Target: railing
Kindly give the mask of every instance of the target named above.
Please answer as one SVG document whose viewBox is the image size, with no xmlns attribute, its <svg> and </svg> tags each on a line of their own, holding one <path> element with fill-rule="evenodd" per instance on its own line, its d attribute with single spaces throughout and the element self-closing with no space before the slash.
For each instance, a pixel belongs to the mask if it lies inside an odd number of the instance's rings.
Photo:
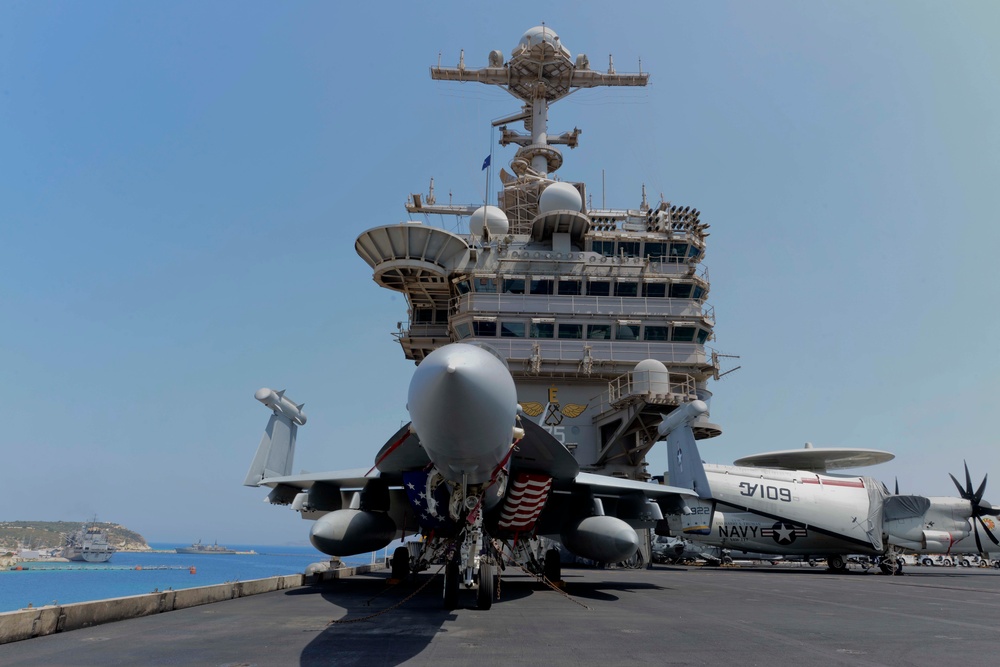
<svg viewBox="0 0 1000 667">
<path fill-rule="evenodd" d="M 704 366 L 712 363 L 703 346 L 694 343 L 576 340 L 509 338 L 488 338 L 479 337 L 467 339 L 489 344 L 503 357 L 510 360 L 513 371 L 515 362 L 532 361 L 536 355 L 540 363 L 578 364 L 583 371 L 586 366 L 598 367 L 610 364 L 634 364 L 646 359 L 655 359 L 665 364 L 676 364 Z"/>
<path fill-rule="evenodd" d="M 640 399 L 649 404 L 668 405 L 677 405 L 697 399 L 696 381 L 691 375 L 660 371 L 637 371 L 626 373 L 610 381 L 607 390 L 596 399 L 595 414 L 599 415 L 614 409 L 633 399 Z"/>
<path fill-rule="evenodd" d="M 472 292 L 452 298 L 450 305 L 451 314 L 463 314 L 471 312 L 482 314 L 509 315 L 525 318 L 532 316 L 559 315 L 602 315 L 625 318 L 644 317 L 673 317 L 699 319 L 704 318 L 714 326 L 714 307 L 706 303 L 702 304 L 686 299 L 663 297 L 623 297 L 544 295 Z"/>
</svg>

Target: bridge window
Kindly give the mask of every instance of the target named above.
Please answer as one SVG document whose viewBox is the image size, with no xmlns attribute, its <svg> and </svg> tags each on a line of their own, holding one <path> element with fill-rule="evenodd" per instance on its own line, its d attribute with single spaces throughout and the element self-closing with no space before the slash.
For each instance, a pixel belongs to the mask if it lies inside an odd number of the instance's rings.
<svg viewBox="0 0 1000 667">
<path fill-rule="evenodd" d="M 429 309 L 415 309 L 413 315 L 413 322 L 419 324 L 430 324 L 433 320 L 433 310 Z"/>
<path fill-rule="evenodd" d="M 582 294 L 582 284 L 580 280 L 560 280 L 558 283 L 558 295 L 569 295 L 576 296 Z"/>
<path fill-rule="evenodd" d="M 510 337 L 521 338 L 525 337 L 525 324 L 522 322 L 501 322 L 501 337 Z"/>
<path fill-rule="evenodd" d="M 676 342 L 693 342 L 695 338 L 696 327 L 691 326 L 674 326 L 671 339 Z"/>
<path fill-rule="evenodd" d="M 640 243 L 637 241 L 622 241 L 618 243 L 618 250 L 620 255 L 627 257 L 635 257 L 639 256 Z"/>
<path fill-rule="evenodd" d="M 593 251 L 606 257 L 613 257 L 615 254 L 614 241 L 598 241 L 594 240 L 592 245 Z"/>
<path fill-rule="evenodd" d="M 525 294 L 525 280 L 522 278 L 503 278 L 503 293 L 520 294 Z"/>
<path fill-rule="evenodd" d="M 638 293 L 638 283 L 632 282 L 617 282 L 615 286 L 615 296 L 620 297 L 635 297 Z"/>
<path fill-rule="evenodd" d="M 696 285 L 693 292 L 693 298 L 699 300 L 703 298 L 705 293 L 705 289 L 701 286 Z"/>
<path fill-rule="evenodd" d="M 497 289 L 496 282 L 493 278 L 476 278 L 473 284 L 476 292 L 487 293 L 496 293 Z"/>
<path fill-rule="evenodd" d="M 582 339 L 582 334 L 583 324 L 558 324 L 558 339 Z"/>
<path fill-rule="evenodd" d="M 612 329 L 610 324 L 593 324 L 587 326 L 587 339 L 594 340 L 610 340 Z"/>
<path fill-rule="evenodd" d="M 654 260 L 659 260 L 667 255 L 667 247 L 665 243 L 657 242 L 646 242 L 644 249 L 644 256 Z"/>
<path fill-rule="evenodd" d="M 703 329 L 699 329 L 697 336 L 697 342 L 700 344 L 704 344 L 707 340 L 710 333 L 708 330 Z"/>
<path fill-rule="evenodd" d="M 466 294 L 471 291 L 471 287 L 468 280 L 461 280 L 456 283 L 456 289 L 459 294 Z"/>
<path fill-rule="evenodd" d="M 644 340 L 651 341 L 668 341 L 668 327 L 664 326 L 644 326 Z"/>
<path fill-rule="evenodd" d="M 610 296 L 611 283 L 608 281 L 596 281 L 592 280 L 588 282 L 588 295 L 593 296 Z"/>
<path fill-rule="evenodd" d="M 670 243 L 669 254 L 670 261 L 676 263 L 684 261 L 687 255 L 688 249 L 688 244 L 684 243 Z"/>
<path fill-rule="evenodd" d="M 623 324 L 619 323 L 617 326 L 616 335 L 616 340 L 639 340 L 639 333 L 640 325 L 636 324 Z"/>
<path fill-rule="evenodd" d="M 550 278 L 539 278 L 537 279 L 532 279 L 530 285 L 530 293 L 540 295 L 549 295 L 553 294 L 553 280 Z"/>
<path fill-rule="evenodd" d="M 665 283 L 643 283 L 643 296 L 656 298 L 659 297 L 665 297 L 667 284 Z"/>
<path fill-rule="evenodd" d="M 470 337 L 472 335 L 471 326 L 467 323 L 460 323 L 462 324 L 457 324 L 455 328 L 457 337 L 460 340 Z"/>
<path fill-rule="evenodd" d="M 692 244 L 689 249 L 688 256 L 691 259 L 695 259 L 699 258 L 702 252 L 700 248 Z"/>
<path fill-rule="evenodd" d="M 473 331 L 475 336 L 480 337 L 495 337 L 497 332 L 497 323 L 489 321 L 475 321 L 473 324 Z"/>
<path fill-rule="evenodd" d="M 692 290 L 692 284 L 688 283 L 672 283 L 670 286 L 670 297 L 675 298 L 690 298 Z"/>
<path fill-rule="evenodd" d="M 555 324 L 551 322 L 532 322 L 530 328 L 530 338 L 541 338 L 550 339 L 554 338 Z"/>
</svg>

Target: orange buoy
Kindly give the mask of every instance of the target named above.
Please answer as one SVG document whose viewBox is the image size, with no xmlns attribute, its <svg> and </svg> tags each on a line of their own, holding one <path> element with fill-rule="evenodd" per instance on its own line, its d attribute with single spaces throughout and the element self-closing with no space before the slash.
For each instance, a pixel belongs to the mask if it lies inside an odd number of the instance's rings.
<svg viewBox="0 0 1000 667">
<path fill-rule="evenodd" d="M 135 568 L 135 570 L 142 570 L 142 566 L 141 565 L 137 565 Z"/>
</svg>

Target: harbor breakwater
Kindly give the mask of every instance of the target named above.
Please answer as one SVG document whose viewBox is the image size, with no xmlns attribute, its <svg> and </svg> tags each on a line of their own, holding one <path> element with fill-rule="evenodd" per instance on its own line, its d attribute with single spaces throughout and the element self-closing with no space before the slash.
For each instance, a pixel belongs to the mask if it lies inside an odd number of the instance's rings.
<svg viewBox="0 0 1000 667">
<path fill-rule="evenodd" d="M 382 569 L 384 564 L 345 567 L 306 574 L 284 575 L 245 581 L 241 581 L 86 602 L 45 606 L 0 613 L 0 645 L 11 642 L 113 622 L 265 593 L 290 589 Z"/>
</svg>

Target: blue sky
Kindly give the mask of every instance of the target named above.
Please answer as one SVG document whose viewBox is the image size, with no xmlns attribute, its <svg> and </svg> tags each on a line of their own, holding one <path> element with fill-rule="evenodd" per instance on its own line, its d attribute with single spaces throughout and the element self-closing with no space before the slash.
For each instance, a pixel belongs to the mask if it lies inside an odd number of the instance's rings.
<svg viewBox="0 0 1000 667">
<path fill-rule="evenodd" d="M 582 91 L 552 107 L 551 130 L 584 130 L 559 175 L 586 182 L 597 203 L 604 169 L 609 207 L 637 207 L 644 182 L 651 197 L 697 207 L 712 226 L 708 254 L 718 348 L 742 368 L 715 384 L 712 417 L 726 433 L 701 447 L 705 460 L 726 463 L 750 453 L 815 445 L 887 448 L 898 458 L 868 472 L 911 493 L 953 495 L 949 478 L 967 459 L 976 482 L 987 472 L 1000 484 L 994 404 L 1000 395 L 1000 282 L 995 275 L 1000 237 L 994 194 L 1000 175 L 1000 8 L 993 2 L 719 2 L 577 3 L 511 2 L 491 10 L 466 3 L 242 3 L 8 2 L 0 5 L 0 412 L 0 520 L 99 518 L 128 525 L 153 540 L 279 543 L 305 540 L 309 526 L 289 510 L 263 505 L 264 492 L 240 486 L 269 415 L 252 397 L 258 387 L 285 388 L 310 416 L 300 433 L 296 470 L 367 467 L 381 444 L 406 420 L 405 391 L 413 368 L 389 334 L 406 316 L 402 298 L 377 287 L 352 245 L 360 231 L 408 218 L 402 204 L 434 177 L 439 202 L 474 203 L 483 199 L 482 159 L 490 152 L 490 120 L 518 111 L 516 100 L 498 89 L 430 81 L 428 67 L 436 63 L 482 65 L 493 48 L 509 54 L 523 31 L 543 21 L 602 70 L 611 52 L 617 70 L 651 72 L 648 89 Z M 654 473 L 666 467 L 664 449 L 649 455 Z M 494 164 L 507 164 L 514 149 L 496 147 Z"/>
</svg>

